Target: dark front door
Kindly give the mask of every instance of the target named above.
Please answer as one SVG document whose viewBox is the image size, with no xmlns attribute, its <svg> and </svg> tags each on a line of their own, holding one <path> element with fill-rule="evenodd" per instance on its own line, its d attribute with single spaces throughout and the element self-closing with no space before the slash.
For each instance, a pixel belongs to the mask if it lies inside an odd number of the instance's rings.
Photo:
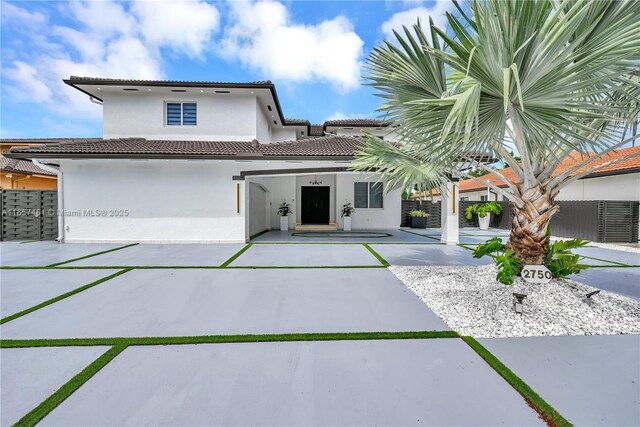
<svg viewBox="0 0 640 427">
<path fill-rule="evenodd" d="M 302 206 L 301 211 L 301 220 L 303 224 L 329 224 L 330 216 L 330 187 L 326 186 L 302 186 L 301 189 Z"/>
</svg>

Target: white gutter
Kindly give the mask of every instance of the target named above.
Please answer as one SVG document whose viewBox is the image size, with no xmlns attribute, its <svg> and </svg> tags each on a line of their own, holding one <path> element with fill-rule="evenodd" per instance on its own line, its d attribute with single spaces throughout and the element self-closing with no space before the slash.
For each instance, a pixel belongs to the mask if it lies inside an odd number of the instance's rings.
<svg viewBox="0 0 640 427">
<path fill-rule="evenodd" d="M 57 176 L 57 180 L 58 204 L 58 236 L 56 239 L 56 241 L 61 244 L 64 240 L 64 226 L 65 228 L 64 219 L 64 207 L 63 184 L 63 174 L 61 168 L 57 169 L 48 165 L 42 163 L 37 159 L 32 159 L 32 162 L 37 166 L 46 171 L 53 173 Z"/>
<path fill-rule="evenodd" d="M 90 101 L 95 104 L 103 106 L 101 105 L 103 105 L 102 101 L 101 101 L 97 99 L 92 96 L 90 96 Z"/>
</svg>

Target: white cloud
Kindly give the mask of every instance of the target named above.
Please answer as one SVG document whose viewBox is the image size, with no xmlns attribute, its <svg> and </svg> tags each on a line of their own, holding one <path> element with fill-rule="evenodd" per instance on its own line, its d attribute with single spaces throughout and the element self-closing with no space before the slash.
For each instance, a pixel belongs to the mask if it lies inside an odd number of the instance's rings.
<svg viewBox="0 0 640 427">
<path fill-rule="evenodd" d="M 16 84 L 10 88 L 13 95 L 20 99 L 26 99 L 41 102 L 46 102 L 51 101 L 52 93 L 48 86 L 41 81 L 37 69 L 21 61 L 14 61 L 13 67 L 4 70 L 3 76 L 11 80 Z"/>
<path fill-rule="evenodd" d="M 367 113 L 360 113 L 346 114 L 341 111 L 337 111 L 325 118 L 325 121 L 335 120 L 358 119 L 366 119 L 371 117 L 371 113 L 365 114 Z"/>
<path fill-rule="evenodd" d="M 285 6 L 278 2 L 260 1 L 255 3 L 245 2 L 230 2 L 230 16 L 231 24 L 226 30 L 220 46 L 222 55 L 230 59 L 238 58 L 244 66 L 262 71 L 269 78 L 280 78 L 295 82 L 304 82 L 318 79 L 329 82 L 342 90 L 350 90 L 359 86 L 361 62 L 364 42 L 354 31 L 350 21 L 342 15 L 315 25 L 304 25 L 293 23 Z"/>
<path fill-rule="evenodd" d="M 0 16 L 3 24 L 18 24 L 30 26 L 39 25 L 46 21 L 45 15 L 39 12 L 30 12 L 22 8 L 13 5 L 7 2 L 1 2 L 0 7 L 1 12 Z"/>
<path fill-rule="evenodd" d="M 140 30 L 145 40 L 156 46 L 169 46 L 176 52 L 185 53 L 191 57 L 200 56 L 209 43 L 213 33 L 218 29 L 220 17 L 216 7 L 205 2 L 183 1 L 140 1 L 132 4 L 132 11 L 138 16 L 140 24 Z"/>
<path fill-rule="evenodd" d="M 427 31 L 429 23 L 429 18 L 433 19 L 435 25 L 439 28 L 444 29 L 447 25 L 447 20 L 445 16 L 445 12 L 453 10 L 455 6 L 450 0 L 438 0 L 430 7 L 419 6 L 400 12 L 394 14 L 386 21 L 382 24 L 381 29 L 384 34 L 386 39 L 390 41 L 395 41 L 394 30 L 402 33 L 404 25 L 411 30 L 419 18 L 430 41 L 430 32 Z"/>
<path fill-rule="evenodd" d="M 103 1 L 76 1 L 64 5 L 70 21 L 74 21 L 73 26 L 46 26 L 47 17 L 39 12 L 32 12 L 7 3 L 2 3 L 3 20 L 7 10 L 11 17 L 33 25 L 32 31 L 38 35 L 38 40 L 32 38 L 33 52 L 27 52 L 9 62 L 10 66 L 3 71 L 3 86 L 14 99 L 30 99 L 50 105 L 52 113 L 60 115 L 72 115 L 100 119 L 101 108 L 87 102 L 86 96 L 64 84 L 61 80 L 72 75 L 143 79 L 159 79 L 164 77 L 161 49 L 168 48 L 191 57 L 200 55 L 209 43 L 212 35 L 219 27 L 219 15 L 216 7 L 203 1 L 194 1 L 173 3 L 157 2 L 145 2 L 130 4 L 107 0 Z"/>
</svg>

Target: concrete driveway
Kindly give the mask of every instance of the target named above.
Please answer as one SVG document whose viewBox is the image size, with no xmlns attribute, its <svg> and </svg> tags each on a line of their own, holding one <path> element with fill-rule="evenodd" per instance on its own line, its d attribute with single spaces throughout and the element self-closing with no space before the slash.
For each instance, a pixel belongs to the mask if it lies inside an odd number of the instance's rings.
<svg viewBox="0 0 640 427">
<path fill-rule="evenodd" d="M 264 235 L 252 245 L 60 245 L 42 242 L 1 244 L 0 296 L 1 320 L 1 425 L 11 425 L 26 415 L 44 425 L 233 425 L 543 425 L 542 420 L 518 392 L 384 267 L 389 263 L 446 263 L 465 266 L 470 258 L 467 248 L 440 246 L 435 239 L 395 230 L 383 237 L 361 236 L 342 238 L 298 236 Z M 549 393 L 548 402 L 555 407 L 557 397 Z M 518 356 L 508 365 L 520 369 Z"/>
</svg>

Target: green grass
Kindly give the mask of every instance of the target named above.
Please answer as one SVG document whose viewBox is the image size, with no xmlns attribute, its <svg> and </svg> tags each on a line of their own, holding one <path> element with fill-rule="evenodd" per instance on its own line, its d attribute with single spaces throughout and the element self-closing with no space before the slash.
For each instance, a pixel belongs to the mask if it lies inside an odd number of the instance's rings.
<svg viewBox="0 0 640 427">
<path fill-rule="evenodd" d="M 267 229 L 250 236 L 249 240 L 252 240 L 260 236 L 269 232 L 270 230 Z"/>
<path fill-rule="evenodd" d="M 368 269 L 385 268 L 388 266 L 382 265 L 338 265 L 334 266 L 235 266 L 227 267 L 227 269 Z"/>
<path fill-rule="evenodd" d="M 52 304 L 66 298 L 93 287 L 130 271 L 133 268 L 127 268 L 102 278 L 56 297 L 43 302 L 37 305 L 1 319 L 0 320 L 0 325 L 10 321 Z"/>
<path fill-rule="evenodd" d="M 527 384 L 490 352 L 476 340 L 472 337 L 467 336 L 463 336 L 462 339 L 519 393 L 523 396 L 529 405 L 551 426 L 573 426 L 570 422 L 563 417 L 541 397 Z"/>
<path fill-rule="evenodd" d="M 0 348 L 7 348 L 78 346 L 132 346 L 165 345 L 208 344 L 258 342 L 307 341 L 375 340 L 423 339 L 442 338 L 459 338 L 458 334 L 453 331 L 410 331 L 406 332 L 361 332 L 339 333 L 310 333 L 223 335 L 195 336 L 167 337 L 124 337 L 102 338 L 80 338 L 46 339 L 0 340 Z"/>
<path fill-rule="evenodd" d="M 386 260 L 372 248 L 366 242 L 362 245 L 381 263 L 383 267 L 389 267 L 390 263 Z"/>
<path fill-rule="evenodd" d="M 117 345 L 107 351 L 79 373 L 57 390 L 48 398 L 34 409 L 18 421 L 14 426 L 26 427 L 34 426 L 78 389 L 119 354 L 126 349 L 126 345 Z"/>
<path fill-rule="evenodd" d="M 241 249 L 222 264 L 221 263 L 220 268 L 226 268 L 235 260 L 239 257 L 250 248 L 253 244 L 251 241 L 250 243 L 248 243 Z"/>
<path fill-rule="evenodd" d="M 47 266 L 45 266 L 50 268 L 52 267 L 56 267 L 65 264 L 96 256 L 119 250 L 138 245 L 138 243 L 134 243 L 130 244 L 115 248 L 107 250 L 94 253 L 73 259 L 57 263 L 55 263 Z"/>
<path fill-rule="evenodd" d="M 440 239 L 432 236 L 427 235 L 414 232 L 402 229 L 399 229 L 399 232 L 400 231 L 414 235 L 430 239 L 440 241 Z"/>
</svg>

